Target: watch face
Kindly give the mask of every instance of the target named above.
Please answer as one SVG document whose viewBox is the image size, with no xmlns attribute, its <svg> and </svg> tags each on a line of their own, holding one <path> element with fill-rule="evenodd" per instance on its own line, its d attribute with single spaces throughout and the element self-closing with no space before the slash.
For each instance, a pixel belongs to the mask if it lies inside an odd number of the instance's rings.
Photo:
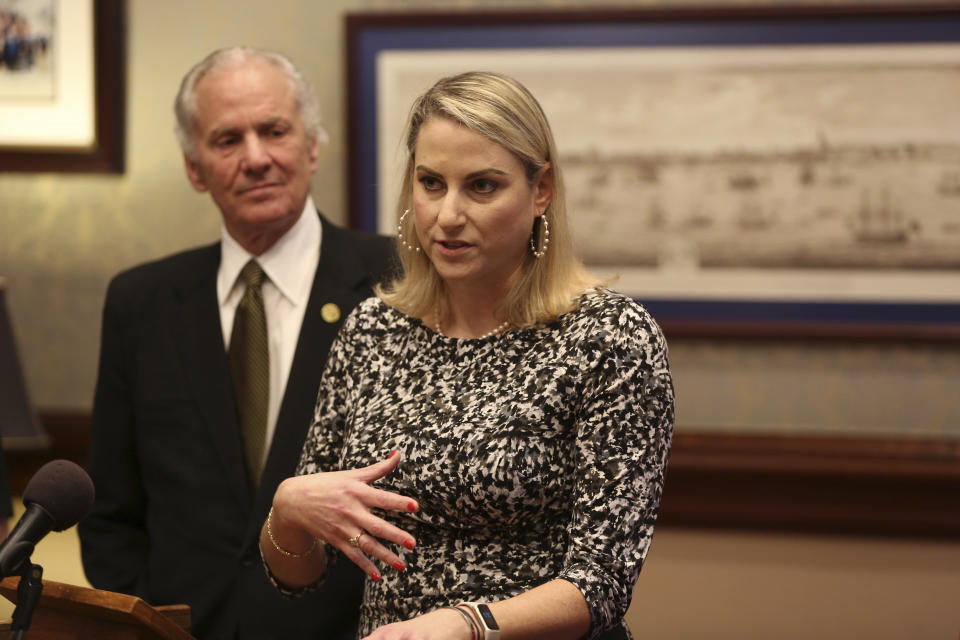
<svg viewBox="0 0 960 640">
<path fill-rule="evenodd" d="M 477 610 L 487 628 L 493 630 L 499 630 L 499 628 L 494 617 L 486 604 L 478 604 Z"/>
</svg>

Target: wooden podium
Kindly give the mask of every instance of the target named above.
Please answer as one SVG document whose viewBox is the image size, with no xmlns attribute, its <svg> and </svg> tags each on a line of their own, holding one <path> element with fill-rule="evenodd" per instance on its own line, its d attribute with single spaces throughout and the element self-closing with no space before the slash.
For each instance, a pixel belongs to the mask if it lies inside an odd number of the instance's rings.
<svg viewBox="0 0 960 640">
<path fill-rule="evenodd" d="M 33 614 L 29 628 L 24 635 L 24 640 L 193 640 L 189 633 L 190 611 L 187 605 L 153 607 L 137 597 L 45 580 L 39 602 Z M 16 604 L 19 577 L 14 576 L 0 580 L 0 594 Z M 0 640 L 8 640 L 12 634 L 10 620 L 0 621 Z"/>
</svg>

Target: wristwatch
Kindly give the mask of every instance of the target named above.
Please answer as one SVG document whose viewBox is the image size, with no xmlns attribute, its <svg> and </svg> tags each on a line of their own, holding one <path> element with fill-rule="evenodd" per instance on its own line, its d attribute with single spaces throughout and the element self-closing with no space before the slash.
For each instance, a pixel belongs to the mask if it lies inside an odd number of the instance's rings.
<svg viewBox="0 0 960 640">
<path fill-rule="evenodd" d="M 462 604 L 468 607 L 475 612 L 481 624 L 483 631 L 483 640 L 499 640 L 500 636 L 500 629 L 494 617 L 487 604 L 479 602 L 466 602 Z"/>
</svg>

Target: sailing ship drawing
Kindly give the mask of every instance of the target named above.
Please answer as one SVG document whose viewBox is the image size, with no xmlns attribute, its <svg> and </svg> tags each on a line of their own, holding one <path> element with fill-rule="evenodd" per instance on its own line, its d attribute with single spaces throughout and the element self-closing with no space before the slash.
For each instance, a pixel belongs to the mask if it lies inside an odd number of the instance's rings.
<svg viewBox="0 0 960 640">
<path fill-rule="evenodd" d="M 859 243 L 874 244 L 902 244 L 907 242 L 912 231 L 915 231 L 916 224 L 908 219 L 899 203 L 892 197 L 889 189 L 885 188 L 878 192 L 865 189 L 861 192 L 859 207 L 850 220 L 850 225 L 853 236 Z"/>
</svg>

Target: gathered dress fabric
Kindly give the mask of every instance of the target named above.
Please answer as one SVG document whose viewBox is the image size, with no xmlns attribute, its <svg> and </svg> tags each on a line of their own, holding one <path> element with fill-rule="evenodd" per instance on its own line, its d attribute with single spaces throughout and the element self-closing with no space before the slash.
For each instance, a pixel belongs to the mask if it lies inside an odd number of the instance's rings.
<svg viewBox="0 0 960 640">
<path fill-rule="evenodd" d="M 582 591 L 591 615 L 590 639 L 620 624 L 652 538 L 673 431 L 674 395 L 663 334 L 648 312 L 632 299 L 603 288 L 580 295 L 577 308 L 542 326 L 512 329 L 488 338 L 453 339 L 373 298 L 366 300 L 349 316 L 329 356 L 314 418 L 297 474 L 363 467 L 384 459 L 393 449 L 403 455 L 398 468 L 373 485 L 415 499 L 421 507 L 417 513 L 375 512 L 416 537 L 416 549 L 395 548 L 407 570 L 383 569 L 381 582 L 366 580 L 359 633 L 360 637 L 387 623 L 403 620 L 461 601 L 498 602 L 556 578 L 568 580 Z"/>
</svg>

